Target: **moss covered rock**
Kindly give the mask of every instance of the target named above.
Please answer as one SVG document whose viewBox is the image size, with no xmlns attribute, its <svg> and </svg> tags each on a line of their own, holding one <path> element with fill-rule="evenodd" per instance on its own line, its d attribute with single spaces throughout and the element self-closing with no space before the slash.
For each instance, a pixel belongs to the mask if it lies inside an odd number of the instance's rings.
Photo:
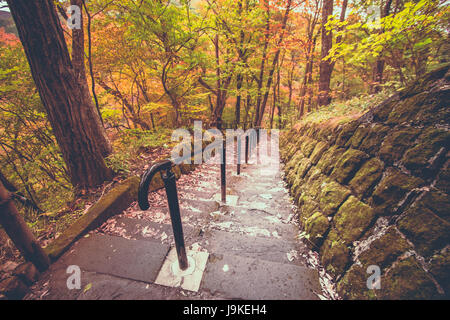
<svg viewBox="0 0 450 320">
<path fill-rule="evenodd" d="M 318 249 L 323 241 L 325 235 L 331 224 L 327 217 L 320 212 L 316 212 L 305 221 L 305 230 L 309 236 L 309 241 L 314 247 Z"/>
<path fill-rule="evenodd" d="M 358 127 L 359 126 L 359 122 L 355 120 L 344 125 L 340 131 L 338 138 L 336 140 L 336 145 L 343 147 L 353 135 L 355 131 Z"/>
<path fill-rule="evenodd" d="M 361 143 L 358 149 L 367 153 L 373 156 L 377 154 L 382 144 L 382 143 L 390 129 L 389 127 L 382 124 L 376 124 L 372 127 L 371 127 L 367 135 Z"/>
<path fill-rule="evenodd" d="M 391 131 L 390 133 L 384 141 L 379 151 L 379 157 L 384 161 L 391 164 L 401 158 L 406 150 L 413 144 L 420 131 L 419 129 L 412 127 L 407 127 L 405 128 L 401 128 Z"/>
<path fill-rule="evenodd" d="M 300 209 L 300 221 L 302 226 L 304 227 L 306 220 L 314 214 L 319 209 L 319 205 L 313 198 L 308 195 L 304 194 L 301 194 L 298 200 L 298 205 Z"/>
<path fill-rule="evenodd" d="M 377 212 L 382 215 L 388 215 L 393 214 L 400 202 L 410 191 L 423 185 L 423 180 L 415 177 L 406 175 L 397 169 L 390 168 L 386 173 L 386 175 L 377 186 L 372 196 L 370 203 L 373 207 L 376 207 Z"/>
<path fill-rule="evenodd" d="M 450 240 L 450 224 L 446 221 L 440 218 L 431 211 L 423 206 L 415 205 L 408 209 L 405 216 L 398 222 L 399 230 L 407 236 L 413 243 L 418 253 L 426 257 L 432 255 L 435 250 L 439 250 L 449 244 Z"/>
<path fill-rule="evenodd" d="M 338 182 L 345 184 L 352 179 L 354 175 L 359 169 L 363 163 L 368 157 L 365 153 L 355 149 L 350 149 L 343 153 L 343 154 L 337 161 L 336 165 L 331 175 L 331 177 L 335 178 Z"/>
<path fill-rule="evenodd" d="M 412 256 L 395 264 L 381 279 L 381 289 L 379 295 L 381 299 L 392 300 L 417 300 L 439 298 L 440 296 L 434 283 L 431 278 L 421 267 L 418 261 Z"/>
<path fill-rule="evenodd" d="M 337 146 L 332 146 L 330 149 L 326 150 L 317 164 L 317 168 L 321 170 L 323 174 L 328 175 L 331 173 L 334 168 L 336 163 L 336 159 L 339 159 L 345 151 L 345 149 Z"/>
<path fill-rule="evenodd" d="M 353 135 L 346 144 L 347 147 L 350 147 L 356 149 L 358 148 L 364 139 L 368 134 L 370 130 L 368 127 L 361 125 L 357 128 L 357 129 Z"/>
<path fill-rule="evenodd" d="M 367 286 L 367 279 L 371 276 L 367 272 L 367 268 L 354 264 L 346 273 L 340 280 L 337 285 L 337 290 L 343 299 L 358 300 L 373 300 L 377 299 L 377 294 L 378 290 L 369 290 Z"/>
<path fill-rule="evenodd" d="M 446 295 L 446 299 L 450 299 L 450 249 L 446 248 L 432 257 L 430 264 L 430 272 L 435 278 L 444 291 Z"/>
<path fill-rule="evenodd" d="M 443 150 L 450 145 L 450 132 L 433 128 L 428 128 L 420 135 L 415 146 L 407 151 L 404 155 L 402 161 L 405 167 L 411 171 L 414 175 L 428 177 L 435 169 L 438 165 L 433 166 L 431 162 L 442 160 L 440 159 L 435 159 L 439 151 Z M 444 153 L 442 153 L 442 158 L 443 160 Z"/>
<path fill-rule="evenodd" d="M 375 211 L 367 205 L 363 203 L 353 196 L 350 196 L 350 198 L 342 204 L 334 218 L 334 225 L 342 240 L 348 245 L 359 239 L 370 225 L 375 217 Z"/>
<path fill-rule="evenodd" d="M 297 165 L 295 174 L 299 177 L 303 179 L 308 173 L 312 166 L 312 165 L 311 161 L 307 158 L 302 158 Z"/>
<path fill-rule="evenodd" d="M 310 138 L 307 138 L 302 144 L 301 146 L 301 150 L 303 153 L 305 157 L 310 157 L 310 156 L 313 151 L 315 147 L 318 142 L 314 139 Z"/>
<path fill-rule="evenodd" d="M 326 150 L 328 150 L 329 146 L 326 142 L 325 142 L 319 141 L 321 142 L 318 142 L 310 157 L 312 164 L 316 165 Z"/>
<path fill-rule="evenodd" d="M 341 275 L 349 264 L 351 260 L 351 251 L 342 239 L 340 239 L 336 230 L 332 229 L 329 234 L 327 238 L 324 242 L 321 248 L 321 260 L 322 264 L 326 270 L 336 278 Z"/>
<path fill-rule="evenodd" d="M 357 195 L 361 198 L 365 195 L 367 191 L 377 183 L 381 177 L 383 172 L 384 166 L 383 162 L 376 158 L 372 158 L 366 162 L 356 174 L 349 184 L 352 189 L 355 193 Z"/>
<path fill-rule="evenodd" d="M 409 250 L 413 249 L 405 239 L 403 238 L 395 227 L 390 227 L 383 236 L 376 240 L 371 243 L 369 249 L 365 251 L 359 255 L 359 260 L 364 267 L 366 268 L 371 265 L 378 265 L 381 269 L 385 269 L 398 259 L 402 254 Z"/>
<path fill-rule="evenodd" d="M 386 122 L 388 125 L 392 125 L 405 124 L 413 120 L 415 116 L 420 110 L 429 93 L 421 92 L 413 96 L 405 98 L 396 103 Z"/>
<path fill-rule="evenodd" d="M 433 188 L 423 196 L 419 202 L 420 205 L 425 207 L 429 209 L 438 216 L 443 219 L 450 223 L 450 199 L 449 195 L 435 188 Z"/>
<path fill-rule="evenodd" d="M 320 195 L 319 200 L 320 207 L 325 215 L 329 216 L 333 215 L 342 204 L 351 194 L 350 190 L 342 186 L 336 182 L 332 180 L 327 180 L 322 186 Z"/>
<path fill-rule="evenodd" d="M 448 167 L 446 167 L 441 170 L 438 175 L 435 186 L 439 189 L 448 194 L 450 194 L 450 168 Z"/>
</svg>

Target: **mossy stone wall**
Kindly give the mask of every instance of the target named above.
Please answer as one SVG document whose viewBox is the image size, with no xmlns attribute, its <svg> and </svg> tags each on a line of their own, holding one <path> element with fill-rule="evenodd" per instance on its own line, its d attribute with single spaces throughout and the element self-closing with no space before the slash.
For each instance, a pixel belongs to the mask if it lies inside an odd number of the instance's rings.
<svg viewBox="0 0 450 320">
<path fill-rule="evenodd" d="M 282 134 L 280 142 L 282 159 L 285 164 L 285 177 L 293 198 L 300 210 L 300 225 L 309 235 L 309 245 L 320 253 L 322 264 L 335 279 L 338 291 L 343 298 L 352 299 L 436 299 L 450 297 L 450 203 L 449 173 L 450 153 L 450 73 L 448 65 L 427 75 L 412 85 L 373 109 L 359 119 L 337 125 L 317 124 L 302 124 Z M 380 290 L 369 290 L 366 284 L 370 274 L 366 272 L 370 265 L 379 266 L 382 273 Z"/>
</svg>

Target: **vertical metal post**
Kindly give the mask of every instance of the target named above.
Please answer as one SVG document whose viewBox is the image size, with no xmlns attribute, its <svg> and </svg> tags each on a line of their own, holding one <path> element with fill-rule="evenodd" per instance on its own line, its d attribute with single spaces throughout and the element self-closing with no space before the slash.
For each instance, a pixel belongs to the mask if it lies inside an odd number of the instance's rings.
<svg viewBox="0 0 450 320">
<path fill-rule="evenodd" d="M 225 203 L 226 203 L 226 151 L 227 141 L 226 136 L 224 136 L 223 141 L 223 149 L 222 154 L 223 154 L 221 166 L 221 194 L 222 202 Z"/>
<path fill-rule="evenodd" d="M 237 138 L 237 175 L 240 175 L 241 171 L 241 148 L 242 150 L 241 143 L 241 135 L 238 135 Z"/>
<path fill-rule="evenodd" d="M 221 130 L 223 134 L 222 152 L 221 165 L 221 199 L 223 203 L 226 203 L 226 136 L 224 130 L 222 131 L 222 130 L 223 128 L 223 123 L 221 119 L 219 119 L 218 122 L 218 129 Z"/>
<path fill-rule="evenodd" d="M 185 271 L 188 267 L 188 262 L 185 245 L 179 204 L 176 183 L 176 178 L 174 173 L 170 169 L 163 173 L 162 176 L 167 194 L 167 196 L 173 231 L 180 269 Z"/>
<path fill-rule="evenodd" d="M 250 143 L 249 139 L 249 135 L 247 134 L 245 138 L 246 138 L 245 147 L 245 163 L 248 164 L 249 156 L 249 143 Z"/>
</svg>

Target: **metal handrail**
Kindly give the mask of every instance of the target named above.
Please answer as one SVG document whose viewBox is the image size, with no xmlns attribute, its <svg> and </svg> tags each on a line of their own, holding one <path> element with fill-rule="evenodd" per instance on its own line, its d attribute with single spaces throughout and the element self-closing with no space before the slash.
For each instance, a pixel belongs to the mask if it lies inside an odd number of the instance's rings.
<svg viewBox="0 0 450 320">
<path fill-rule="evenodd" d="M 170 215 L 171 216 L 172 226 L 180 270 L 185 271 L 189 266 L 187 257 L 182 225 L 175 175 L 172 171 L 174 165 L 172 161 L 168 160 L 164 160 L 151 166 L 151 168 L 145 172 L 141 179 L 138 194 L 138 201 L 139 205 L 142 210 L 148 210 L 150 206 L 148 199 L 148 193 L 151 181 L 156 174 L 160 173 L 165 186 Z"/>
</svg>

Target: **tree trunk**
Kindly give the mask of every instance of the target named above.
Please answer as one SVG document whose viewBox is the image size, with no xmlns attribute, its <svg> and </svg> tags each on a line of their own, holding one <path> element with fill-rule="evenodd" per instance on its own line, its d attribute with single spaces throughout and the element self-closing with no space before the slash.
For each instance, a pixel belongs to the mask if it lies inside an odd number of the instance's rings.
<svg viewBox="0 0 450 320">
<path fill-rule="evenodd" d="M 381 85 L 383 82 L 383 75 L 384 71 L 385 61 L 383 58 L 378 58 L 375 64 L 373 71 L 373 78 L 372 91 L 373 93 L 377 93 L 381 91 Z M 383 18 L 389 15 L 391 7 L 392 1 L 393 0 L 387 0 L 386 4 L 383 9 L 383 5 L 381 5 L 381 16 L 379 17 Z M 380 33 L 384 33 L 384 30 L 381 30 Z"/>
<path fill-rule="evenodd" d="M 112 171 L 106 167 L 103 157 L 104 146 L 100 146 L 98 137 L 105 136 L 104 128 L 99 125 L 98 115 L 94 110 L 90 96 L 77 79 L 64 38 L 62 29 L 52 0 L 33 1 L 23 0 L 7 0 L 8 4 L 18 30 L 20 38 L 29 62 L 32 74 L 63 156 L 68 168 L 72 184 L 76 187 L 85 188 L 99 185 L 112 177 Z"/>
<path fill-rule="evenodd" d="M 4 229 L 13 242 L 16 247 L 22 254 L 26 260 L 32 262 L 41 273 L 49 268 L 50 262 L 49 258 L 39 245 L 34 236 L 17 210 L 12 200 L 11 195 L 0 181 L 0 224 Z"/>
<path fill-rule="evenodd" d="M 318 102 L 319 106 L 327 105 L 331 103 L 330 86 L 332 70 L 332 64 L 330 60 L 324 60 L 324 58 L 328 56 L 330 51 L 332 47 L 332 30 L 328 31 L 325 26 L 329 19 L 333 13 L 333 0 L 324 0 L 323 4 L 322 13 L 322 37 L 321 60 L 320 64 L 319 85 Z"/>
<path fill-rule="evenodd" d="M 71 5 L 79 6 L 81 15 L 80 18 L 81 29 L 72 29 L 72 63 L 75 74 L 76 77 L 86 95 L 90 97 L 89 88 L 86 75 L 85 60 L 85 46 L 83 22 L 83 4 L 82 0 L 71 0 Z M 104 130 L 100 129 L 97 139 L 97 144 L 101 150 L 103 156 L 106 157 L 112 153 L 112 146 Z M 93 103 L 90 104 L 93 109 L 95 120 L 98 124 L 99 127 L 103 127 L 100 112 Z"/>
<path fill-rule="evenodd" d="M 281 50 L 281 45 L 284 39 L 285 30 L 287 25 L 287 23 L 291 9 L 292 4 L 292 0 L 287 0 L 286 9 L 285 13 L 283 17 L 281 29 L 281 34 L 276 46 L 277 48 L 272 64 L 271 70 L 269 71 L 269 75 L 263 100 L 259 109 L 259 113 L 257 116 L 256 126 L 261 126 L 263 118 L 269 95 L 270 88 L 272 84 L 275 70 L 277 64 L 280 56 Z"/>
</svg>

